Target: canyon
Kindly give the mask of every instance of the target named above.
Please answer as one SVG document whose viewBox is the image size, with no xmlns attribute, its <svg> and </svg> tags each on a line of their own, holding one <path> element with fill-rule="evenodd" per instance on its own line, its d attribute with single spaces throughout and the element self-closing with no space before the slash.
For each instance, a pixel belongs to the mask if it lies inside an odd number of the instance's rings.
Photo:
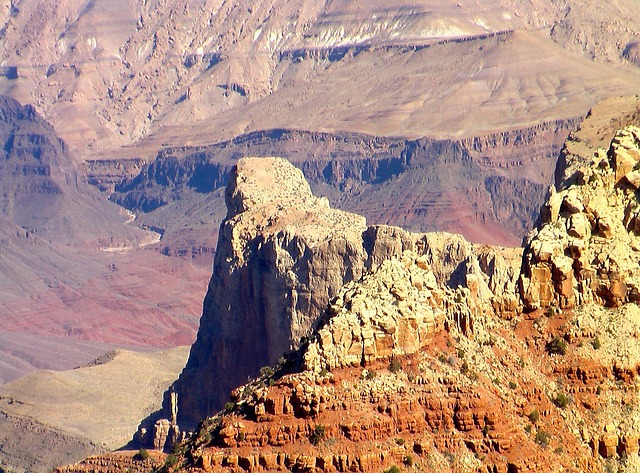
<svg viewBox="0 0 640 473">
<path fill-rule="evenodd" d="M 386 225 L 367 226 L 363 217 L 330 207 L 327 199 L 314 196 L 301 171 L 282 158 L 243 158 L 233 167 L 226 193 L 227 214 L 220 230 L 215 263 L 198 336 L 181 377 L 169 390 L 171 418 L 164 421 L 179 441 L 160 468 L 164 471 L 378 471 L 392 468 L 397 471 L 635 471 L 639 464 L 637 377 L 640 354 L 637 347 L 640 248 L 637 229 L 637 171 L 640 161 L 640 99 L 626 98 L 627 112 L 620 113 L 621 98 L 597 106 L 563 146 L 555 181 L 546 198 L 538 222 L 520 249 L 468 243 L 462 236 L 443 232 L 417 233 Z M 120 464 L 137 470 L 148 464 L 118 456 L 96 457 L 56 470 L 62 472 L 102 471 Z M 138 437 L 162 449 L 155 436 Z M 180 428 L 194 431 L 191 435 L 177 433 Z"/>
<path fill-rule="evenodd" d="M 471 344 L 463 350 L 481 350 L 465 338 L 484 340 L 477 313 L 490 313 L 514 323 L 557 308 L 560 321 L 585 304 L 628 307 L 637 291 L 630 258 L 606 258 L 608 236 L 636 232 L 637 209 L 628 201 L 607 201 L 618 210 L 603 218 L 599 192 L 567 192 L 568 187 L 599 179 L 607 186 L 606 168 L 591 170 L 591 155 L 602 148 L 612 160 L 614 132 L 638 121 L 638 28 L 634 1 L 617 0 L 604 7 L 593 0 L 511 0 L 446 3 L 431 0 L 378 2 L 355 0 L 326 2 L 190 0 L 64 0 L 48 4 L 32 0 L 11 0 L 0 4 L 0 140 L 4 159 L 0 165 L 0 367 L 2 431 L 6 451 L 0 448 L 0 469 L 35 472 L 116 446 L 97 431 L 113 424 L 107 407 L 70 425 L 58 420 L 47 393 L 48 382 L 65 384 L 87 370 L 87 385 L 98 370 L 88 368 L 96 359 L 142 369 L 168 350 L 196 342 L 187 369 L 163 398 L 159 393 L 178 377 L 182 348 L 165 371 L 154 368 L 146 376 L 165 387 L 142 392 L 121 426 L 151 445 L 162 401 L 166 412 L 154 442 L 167 445 L 200 423 L 230 402 L 227 393 L 287 353 L 315 373 L 326 371 L 358 390 L 366 374 L 343 361 L 325 361 L 338 352 L 312 339 L 331 310 L 351 310 L 340 303 L 355 280 L 403 277 L 398 263 L 411 273 L 412 284 L 391 294 L 396 301 L 422 277 L 435 296 L 419 300 L 434 310 L 406 323 L 420 324 L 419 338 L 386 339 L 360 363 L 385 373 L 389 346 L 418 347 L 397 359 L 411 378 L 384 379 L 408 393 L 422 390 L 410 365 L 440 371 L 437 348 L 471 367 L 477 366 L 448 345 Z M 261 210 L 276 219 L 254 229 L 265 215 L 252 213 L 234 177 L 247 156 L 286 158 L 303 173 L 278 165 L 284 175 L 272 185 L 278 188 L 295 174 L 295 189 L 306 197 Z M 291 397 L 296 374 L 276 389 L 284 398 L 233 398 L 259 411 L 260 422 L 277 422 L 295 406 L 295 443 L 310 432 L 309 417 Z M 482 430 L 489 469 L 524 469 L 523 464 L 496 456 L 490 421 L 462 421 L 462 412 L 453 422 Z M 599 450 L 599 435 L 608 435 L 606 450 L 632 451 L 632 428 L 622 424 L 586 433 Z M 560 376 L 597 376 L 601 386 L 625 371 L 605 364 L 576 368 L 569 356 Z M 406 439 L 405 456 L 437 443 L 433 465 L 446 466 L 453 436 L 426 440 Z M 569 336 L 551 320 L 515 331 L 520 340 Z M 455 397 L 451 409 L 470 401 L 466 384 L 453 394 L 443 391 L 403 400 L 435 411 L 428 397 Z M 616 189 L 628 190 L 636 180 L 631 160 L 606 161 L 616 174 Z M 289 451 L 266 460 L 245 455 L 241 463 L 267 468 L 297 465 Z M 43 433 L 66 455 L 43 457 L 36 435 L 16 436 L 22 431 Z M 197 464 L 202 468 L 236 465 L 209 449 Z M 545 403 L 546 433 L 564 437 L 560 420 Z M 329 409 L 351 417 L 361 406 L 349 407 L 349 395 L 340 388 L 333 393 L 346 405 Z M 377 337 L 393 324 L 405 324 L 405 314 L 384 314 L 385 326 L 370 326 Z M 119 405 L 119 393 L 134 390 L 140 372 L 113 389 L 111 405 Z M 149 468 L 162 454 L 140 464 L 120 454 L 121 469 Z M 353 467 L 352 459 L 337 457 L 304 465 Z M 213 429 L 207 434 L 219 444 L 250 448 Z M 345 334 L 352 317 L 324 337 L 349 341 Z M 507 336 L 504 346 L 526 359 L 531 354 Z M 303 385 L 334 386 L 331 376 L 312 377 Z M 266 337 L 257 341 L 245 322 L 257 320 Z M 524 421 L 496 428 L 526 436 Z M 610 316 L 594 308 L 593 332 Z M 519 394 L 486 385 L 487 397 Z M 366 378 L 373 398 L 388 388 Z M 539 374 L 535 369 L 524 377 L 543 392 Z M 584 441 L 565 447 L 582 459 Z M 388 311 L 386 295 L 372 290 L 372 297 Z M 338 438 L 333 416 L 324 422 L 331 437 Z M 376 402 L 374 416 L 397 408 Z M 600 333 L 598 339 L 619 351 L 618 342 Z M 502 386 L 520 382 L 493 373 Z M 366 422 L 340 431 L 372 430 Z M 522 276 L 517 248 L 525 241 Z M 571 166 L 586 170 L 583 178 L 568 172 Z M 617 252 L 633 241 L 616 239 Z M 270 296 L 265 287 L 285 292 L 286 296 Z M 379 466 L 391 465 L 382 449 Z M 221 316 L 229 311 L 240 314 L 234 321 Z M 312 206 L 310 215 L 290 211 Z M 539 455 L 535 438 L 528 453 Z M 480 465 L 465 454 L 459 461 Z M 257 426 L 250 435 L 268 435 Z M 596 259 L 606 270 L 588 266 Z M 263 375 L 265 385 L 280 381 Z M 429 423 L 431 430 L 452 425 Z M 366 310 L 356 315 L 366 325 Z M 620 401 L 614 388 L 608 400 Z"/>
</svg>

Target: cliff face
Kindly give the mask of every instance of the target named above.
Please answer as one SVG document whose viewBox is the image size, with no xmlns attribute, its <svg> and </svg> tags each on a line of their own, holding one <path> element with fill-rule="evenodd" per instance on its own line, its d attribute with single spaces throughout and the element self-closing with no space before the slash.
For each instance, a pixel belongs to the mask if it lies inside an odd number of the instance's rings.
<svg viewBox="0 0 640 473">
<path fill-rule="evenodd" d="M 617 131 L 608 149 L 596 147 L 594 120 L 586 122 L 565 147 L 557 191 L 552 189 L 543 209 L 540 223 L 524 247 L 523 268 L 519 264 L 522 253 L 514 248 L 474 247 L 458 236 L 443 234 L 412 234 L 393 227 L 378 226 L 350 234 L 354 242 L 361 238 L 362 248 L 349 263 L 364 275 L 336 289 L 322 316 L 307 341 L 251 382 L 233 391 L 233 399 L 220 414 L 207 420 L 185 447 L 189 452 L 180 468 L 246 471 L 280 468 L 331 471 L 373 471 L 400 464 L 431 471 L 595 471 L 610 466 L 633 472 L 640 464 L 637 424 L 640 410 L 630 399 L 635 395 L 640 352 L 628 339 L 638 330 L 636 214 L 637 167 L 640 160 L 640 130 L 634 125 Z M 264 193 L 274 179 L 258 174 L 255 183 L 243 177 L 251 168 L 260 169 L 266 161 L 288 168 L 284 161 L 241 160 L 230 188 L 228 223 L 246 232 L 237 219 L 248 211 L 252 230 L 270 219 L 280 221 Z M 250 212 L 253 202 L 267 206 L 263 214 Z M 248 253 L 239 253 L 232 260 L 245 265 Z M 315 216 L 307 215 L 307 222 L 313 226 Z"/>
<path fill-rule="evenodd" d="M 238 386 L 250 375 L 255 375 L 261 366 L 273 363 L 286 351 L 296 346 L 323 310 L 331 296 L 346 282 L 363 274 L 364 260 L 360 236 L 366 224 L 362 217 L 331 209 L 326 200 L 314 197 L 301 172 L 283 160 L 266 158 L 252 161 L 241 160 L 236 167 L 226 194 L 228 213 L 220 231 L 213 274 L 205 301 L 200 331 L 187 365 L 176 386 L 179 402 L 179 421 L 192 424 L 221 408 L 230 389 Z"/>
<path fill-rule="evenodd" d="M 532 226 L 544 197 L 545 188 L 552 177 L 557 156 L 568 133 L 577 123 L 573 120 L 564 120 L 463 140 L 401 139 L 350 133 L 326 133 L 289 130 L 272 130 L 247 134 L 216 145 L 167 149 L 160 152 L 155 160 L 143 166 L 139 174 L 116 185 L 112 199 L 137 213 L 139 223 L 164 230 L 162 250 L 165 254 L 196 255 L 215 248 L 211 240 L 225 214 L 223 190 L 233 166 L 241 156 L 283 156 L 302 170 L 315 194 L 326 196 L 334 207 L 364 215 L 370 223 L 396 225 L 415 231 L 445 231 L 461 233 L 472 241 L 507 245 L 518 244 Z M 112 160 L 112 167 L 91 165 L 90 178 L 93 182 L 108 182 L 117 172 L 128 173 L 126 166 Z"/>
<path fill-rule="evenodd" d="M 607 149 L 595 145 L 596 137 L 591 137 L 600 124 L 589 118 L 563 149 L 557 177 L 558 190 L 552 185 L 541 215 L 543 223 L 530 237 L 526 247 L 521 285 L 525 305 L 529 308 L 556 306 L 570 308 L 592 302 L 612 307 L 640 300 L 640 272 L 638 268 L 640 245 L 638 238 L 640 232 L 637 190 L 640 183 L 638 168 L 640 160 L 640 129 L 632 124 L 617 131 Z M 635 99 L 636 108 L 632 115 L 639 116 L 640 102 Z"/>
<path fill-rule="evenodd" d="M 249 376 L 255 376 L 262 366 L 276 363 L 282 354 L 297 347 L 325 313 L 329 301 L 345 283 L 359 279 L 364 273 L 407 250 L 418 251 L 433 268 L 432 278 L 452 287 L 477 286 L 475 290 L 491 295 L 490 287 L 500 287 L 499 277 L 513 278 L 500 269 L 505 266 L 503 257 L 488 250 L 484 267 L 474 254 L 472 245 L 459 236 L 446 234 L 412 234 L 398 228 L 384 226 L 367 228 L 363 217 L 330 208 L 326 199 L 314 197 L 301 172 L 286 161 L 278 158 L 241 159 L 234 169 L 226 195 L 228 214 L 221 227 L 213 274 L 205 301 L 199 334 L 186 367 L 176 385 L 178 396 L 178 422 L 187 427 L 220 409 L 227 399 L 228 392 L 242 383 Z M 497 292 L 496 301 L 509 310 L 514 310 L 514 292 Z M 468 314 L 460 314 L 460 320 L 468 318 Z"/>
<path fill-rule="evenodd" d="M 257 347 L 268 359 L 267 339 L 293 348 L 247 383 L 233 390 L 222 412 L 203 420 L 193 436 L 177 447 L 177 458 L 169 458 L 166 468 L 173 471 L 349 471 L 370 472 L 393 468 L 434 472 L 487 471 L 491 472 L 636 471 L 640 468 L 640 409 L 637 404 L 640 349 L 633 341 L 640 332 L 640 310 L 637 303 L 636 185 L 640 154 L 640 130 L 627 122 L 620 130 L 603 132 L 602 124 L 640 119 L 638 100 L 630 98 L 631 114 L 591 115 L 567 143 L 557 171 L 558 190 L 550 192 L 537 227 L 523 249 L 471 245 L 460 236 L 442 233 L 413 234 L 392 226 L 365 227 L 362 218 L 334 210 L 312 196 L 299 171 L 278 158 L 242 159 L 233 172 L 227 195 L 228 215 L 221 230 L 218 267 L 211 283 L 199 338 L 177 388 L 183 420 L 214 407 L 216 390 L 207 399 L 188 399 L 193 388 L 202 396 L 215 380 L 224 384 L 241 369 L 242 350 Z M 322 266 L 335 287 L 312 282 Z M 260 324 L 276 318 L 277 336 Z M 299 304 L 305 288 L 314 286 L 305 304 Z M 299 317 L 302 306 L 316 319 Z M 312 260 L 323 264 L 310 271 Z M 217 368 L 223 361 L 227 374 Z"/>
</svg>

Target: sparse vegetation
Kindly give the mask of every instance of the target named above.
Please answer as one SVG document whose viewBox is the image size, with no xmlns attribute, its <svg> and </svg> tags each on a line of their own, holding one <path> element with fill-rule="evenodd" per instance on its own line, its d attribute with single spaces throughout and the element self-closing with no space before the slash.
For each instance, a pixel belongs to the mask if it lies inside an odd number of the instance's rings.
<svg viewBox="0 0 640 473">
<path fill-rule="evenodd" d="M 274 372 L 274 370 L 269 366 L 265 366 L 260 369 L 260 375 L 263 377 L 269 377 L 273 376 Z"/>
<path fill-rule="evenodd" d="M 600 338 L 596 336 L 592 341 L 591 343 L 593 348 L 596 350 L 600 349 L 601 347 L 601 343 L 599 339 Z"/>
<path fill-rule="evenodd" d="M 550 434 L 547 432 L 539 429 L 535 436 L 535 441 L 540 445 L 545 448 L 549 445 L 550 438 Z"/>
<path fill-rule="evenodd" d="M 444 455 L 450 464 L 453 464 L 455 461 L 455 456 L 452 452 L 448 451 L 446 451 L 445 450 Z"/>
<path fill-rule="evenodd" d="M 142 448 L 134 455 L 134 460 L 142 461 L 146 461 L 150 458 L 150 454 L 149 453 L 146 449 Z"/>
<path fill-rule="evenodd" d="M 319 371 L 319 376 L 322 377 L 326 377 L 329 373 L 329 372 L 326 368 L 322 368 L 320 372 Z"/>
<path fill-rule="evenodd" d="M 553 403 L 558 407 L 561 408 L 565 408 L 569 404 L 570 400 L 568 396 L 565 393 L 561 392 L 557 394 L 557 396 L 553 399 Z"/>
<path fill-rule="evenodd" d="M 531 422 L 535 424 L 536 423 L 539 421 L 540 417 L 539 411 L 536 409 L 534 409 L 534 410 L 530 412 L 528 416 L 527 416 Z"/>
<path fill-rule="evenodd" d="M 375 370 L 368 369 L 364 374 L 364 379 L 368 380 L 372 380 L 376 378 L 377 374 Z"/>
<path fill-rule="evenodd" d="M 440 353 L 438 356 L 438 360 L 442 363 L 446 363 L 447 361 L 447 355 L 446 357 L 445 353 Z"/>
<path fill-rule="evenodd" d="M 233 402 L 229 401 L 230 402 L 225 403 L 224 407 L 224 411 L 230 412 L 234 410 L 236 406 L 237 405 Z"/>
<path fill-rule="evenodd" d="M 513 381 L 510 381 L 509 384 L 510 389 L 515 390 L 517 388 L 517 384 Z"/>
<path fill-rule="evenodd" d="M 317 445 L 319 444 L 326 439 L 326 431 L 324 426 L 322 425 L 316 425 L 313 431 L 310 436 L 309 440 L 312 445 Z"/>
<path fill-rule="evenodd" d="M 406 455 L 404 459 L 404 465 L 407 467 L 412 467 L 414 463 L 414 461 L 411 455 Z"/>
<path fill-rule="evenodd" d="M 169 454 L 166 458 L 164 466 L 164 470 L 166 471 L 174 467 L 178 462 L 178 458 L 177 456 L 173 454 Z"/>
<path fill-rule="evenodd" d="M 551 354 L 565 355 L 567 351 L 568 345 L 566 341 L 562 338 L 557 336 L 552 339 L 547 346 L 547 351 Z"/>
<path fill-rule="evenodd" d="M 391 358 L 388 368 L 391 373 L 397 373 L 403 369 L 403 367 L 401 361 L 395 356 Z"/>
<path fill-rule="evenodd" d="M 401 446 L 405 444 L 405 440 L 402 438 L 397 438 L 396 437 L 395 442 L 398 446 Z"/>
<path fill-rule="evenodd" d="M 489 335 L 489 336 L 487 339 L 483 340 L 482 345 L 485 346 L 493 347 L 495 345 L 496 341 L 495 337 L 493 335 Z"/>
<path fill-rule="evenodd" d="M 400 468 L 396 465 L 392 465 L 389 469 L 385 470 L 384 469 L 384 473 L 400 473 Z"/>
</svg>

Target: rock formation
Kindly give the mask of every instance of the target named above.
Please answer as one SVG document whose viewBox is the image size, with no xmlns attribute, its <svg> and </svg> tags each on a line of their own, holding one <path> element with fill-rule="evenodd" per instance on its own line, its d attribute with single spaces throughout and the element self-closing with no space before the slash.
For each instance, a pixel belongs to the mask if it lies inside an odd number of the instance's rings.
<svg viewBox="0 0 640 473">
<path fill-rule="evenodd" d="M 640 349 L 634 341 L 640 335 L 640 309 L 636 301 L 635 173 L 640 152 L 639 129 L 628 125 L 615 132 L 602 134 L 602 117 L 591 116 L 567 143 L 558 167 L 557 184 L 548 195 L 539 224 L 522 250 L 472 245 L 459 236 L 440 233 L 416 235 L 395 227 L 377 226 L 366 228 L 360 217 L 334 210 L 311 195 L 299 171 L 280 158 L 240 159 L 227 192 L 229 212 L 222 229 L 217 263 L 197 344 L 177 387 L 178 396 L 189 397 L 189 387 L 204 395 L 211 375 L 220 373 L 210 360 L 224 360 L 235 375 L 241 368 L 242 352 L 233 359 L 223 337 L 234 316 L 224 296 L 237 294 L 243 281 L 253 281 L 242 306 L 254 307 L 258 302 L 285 315 L 298 314 L 301 290 L 315 283 L 306 304 L 314 318 L 280 317 L 289 322 L 289 329 L 263 338 L 285 344 L 284 354 L 247 383 L 233 390 L 222 411 L 201 421 L 193 435 L 177 447 L 177 457 L 167 457 L 167 471 L 269 471 L 281 469 L 331 472 L 392 470 L 514 472 L 637 471 L 640 466 L 640 409 L 637 404 Z M 322 261 L 348 275 L 331 287 L 318 285 L 310 263 Z M 182 418 L 213 408 L 200 399 L 180 403 L 179 409 L 194 409 Z M 259 327 L 266 314 L 242 309 L 242 323 Z M 339 266 L 325 251 L 342 251 Z M 259 263 L 262 279 L 245 271 Z M 244 331 L 238 346 L 248 349 L 249 335 Z M 254 342 L 268 359 L 267 345 Z M 205 340 L 216 353 L 203 352 Z M 279 283 L 285 270 L 289 286 Z M 286 179 L 275 191 L 273 183 Z"/>
<path fill-rule="evenodd" d="M 573 155 L 570 145 L 565 150 L 567 164 L 558 190 L 552 187 L 542 213 L 543 225 L 531 236 L 525 251 L 525 263 L 521 283 L 524 304 L 528 309 L 555 306 L 570 308 L 591 302 L 613 307 L 640 300 L 640 226 L 637 190 L 640 183 L 638 170 L 640 159 L 640 128 L 631 125 L 617 132 L 608 150 L 596 149 L 588 162 L 582 156 Z"/>
<path fill-rule="evenodd" d="M 330 208 L 326 200 L 314 197 L 301 172 L 286 161 L 278 158 L 241 159 L 234 169 L 226 196 L 228 214 L 221 227 L 213 274 L 205 301 L 200 331 L 185 370 L 176 384 L 179 402 L 178 422 L 188 427 L 221 408 L 227 399 L 228 392 L 258 372 L 262 366 L 273 364 L 286 352 L 297 347 L 308 336 L 326 310 L 329 301 L 344 284 L 358 279 L 390 258 L 401 256 L 404 250 L 412 250 L 421 255 L 423 263 L 432 265 L 432 278 L 451 287 L 468 287 L 475 297 L 480 292 L 487 302 L 492 301 L 505 313 L 516 311 L 514 285 L 517 272 L 512 269 L 512 260 L 518 260 L 517 253 L 487 248 L 481 259 L 474 255 L 473 246 L 460 236 L 440 233 L 412 234 L 396 227 L 376 226 L 367 228 L 363 217 Z M 463 311 L 458 314 L 461 324 L 470 325 L 469 314 Z"/>
</svg>

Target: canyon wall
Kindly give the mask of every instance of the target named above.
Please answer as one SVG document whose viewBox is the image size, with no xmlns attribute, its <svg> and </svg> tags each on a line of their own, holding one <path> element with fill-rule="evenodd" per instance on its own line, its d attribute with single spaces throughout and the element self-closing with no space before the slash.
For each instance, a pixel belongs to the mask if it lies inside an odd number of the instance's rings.
<svg viewBox="0 0 640 473">
<path fill-rule="evenodd" d="M 474 286 L 475 290 L 493 294 L 488 287 L 498 287 L 500 278 L 511 280 L 510 289 L 501 286 L 494 299 L 508 311 L 513 309 L 515 279 L 506 272 L 507 262 L 518 264 L 519 251 L 511 252 L 507 259 L 497 251 L 489 251 L 484 264 L 473 254 L 473 246 L 460 236 L 442 233 L 413 234 L 396 227 L 376 226 L 367 228 L 364 217 L 330 208 L 327 199 L 314 197 L 301 172 L 282 158 L 242 158 L 233 169 L 226 195 L 228 212 L 220 230 L 213 273 L 205 301 L 198 338 L 192 349 L 189 361 L 175 387 L 178 397 L 178 421 L 182 427 L 191 428 L 201 419 L 219 410 L 228 399 L 228 393 L 251 376 L 256 376 L 262 366 L 277 363 L 282 354 L 299 347 L 325 315 L 329 302 L 346 283 L 360 279 L 365 272 L 376 268 L 386 260 L 409 250 L 418 251 L 433 268 L 433 279 L 454 288 Z"/>
<path fill-rule="evenodd" d="M 370 223 L 396 225 L 415 231 L 449 231 L 463 233 L 470 241 L 513 245 L 519 244 L 537 216 L 547 184 L 552 178 L 557 156 L 567 135 L 576 125 L 575 119 L 545 123 L 528 128 L 457 141 L 445 140 L 389 138 L 350 133 L 335 134 L 289 130 L 272 130 L 243 135 L 231 141 L 203 147 L 168 148 L 161 151 L 155 160 L 145 165 L 135 178 L 122 179 L 110 198 L 139 214 L 139 222 L 164 232 L 162 250 L 165 254 L 197 255 L 213 250 L 210 235 L 216 234 L 220 221 L 224 218 L 223 189 L 233 165 L 242 156 L 282 156 L 301 169 L 315 194 L 327 196 L 334 207 L 364 215 Z M 91 166 L 90 179 L 94 182 L 109 181 L 119 172 L 126 173 L 127 168 L 113 160 L 113 168 Z"/>
</svg>

